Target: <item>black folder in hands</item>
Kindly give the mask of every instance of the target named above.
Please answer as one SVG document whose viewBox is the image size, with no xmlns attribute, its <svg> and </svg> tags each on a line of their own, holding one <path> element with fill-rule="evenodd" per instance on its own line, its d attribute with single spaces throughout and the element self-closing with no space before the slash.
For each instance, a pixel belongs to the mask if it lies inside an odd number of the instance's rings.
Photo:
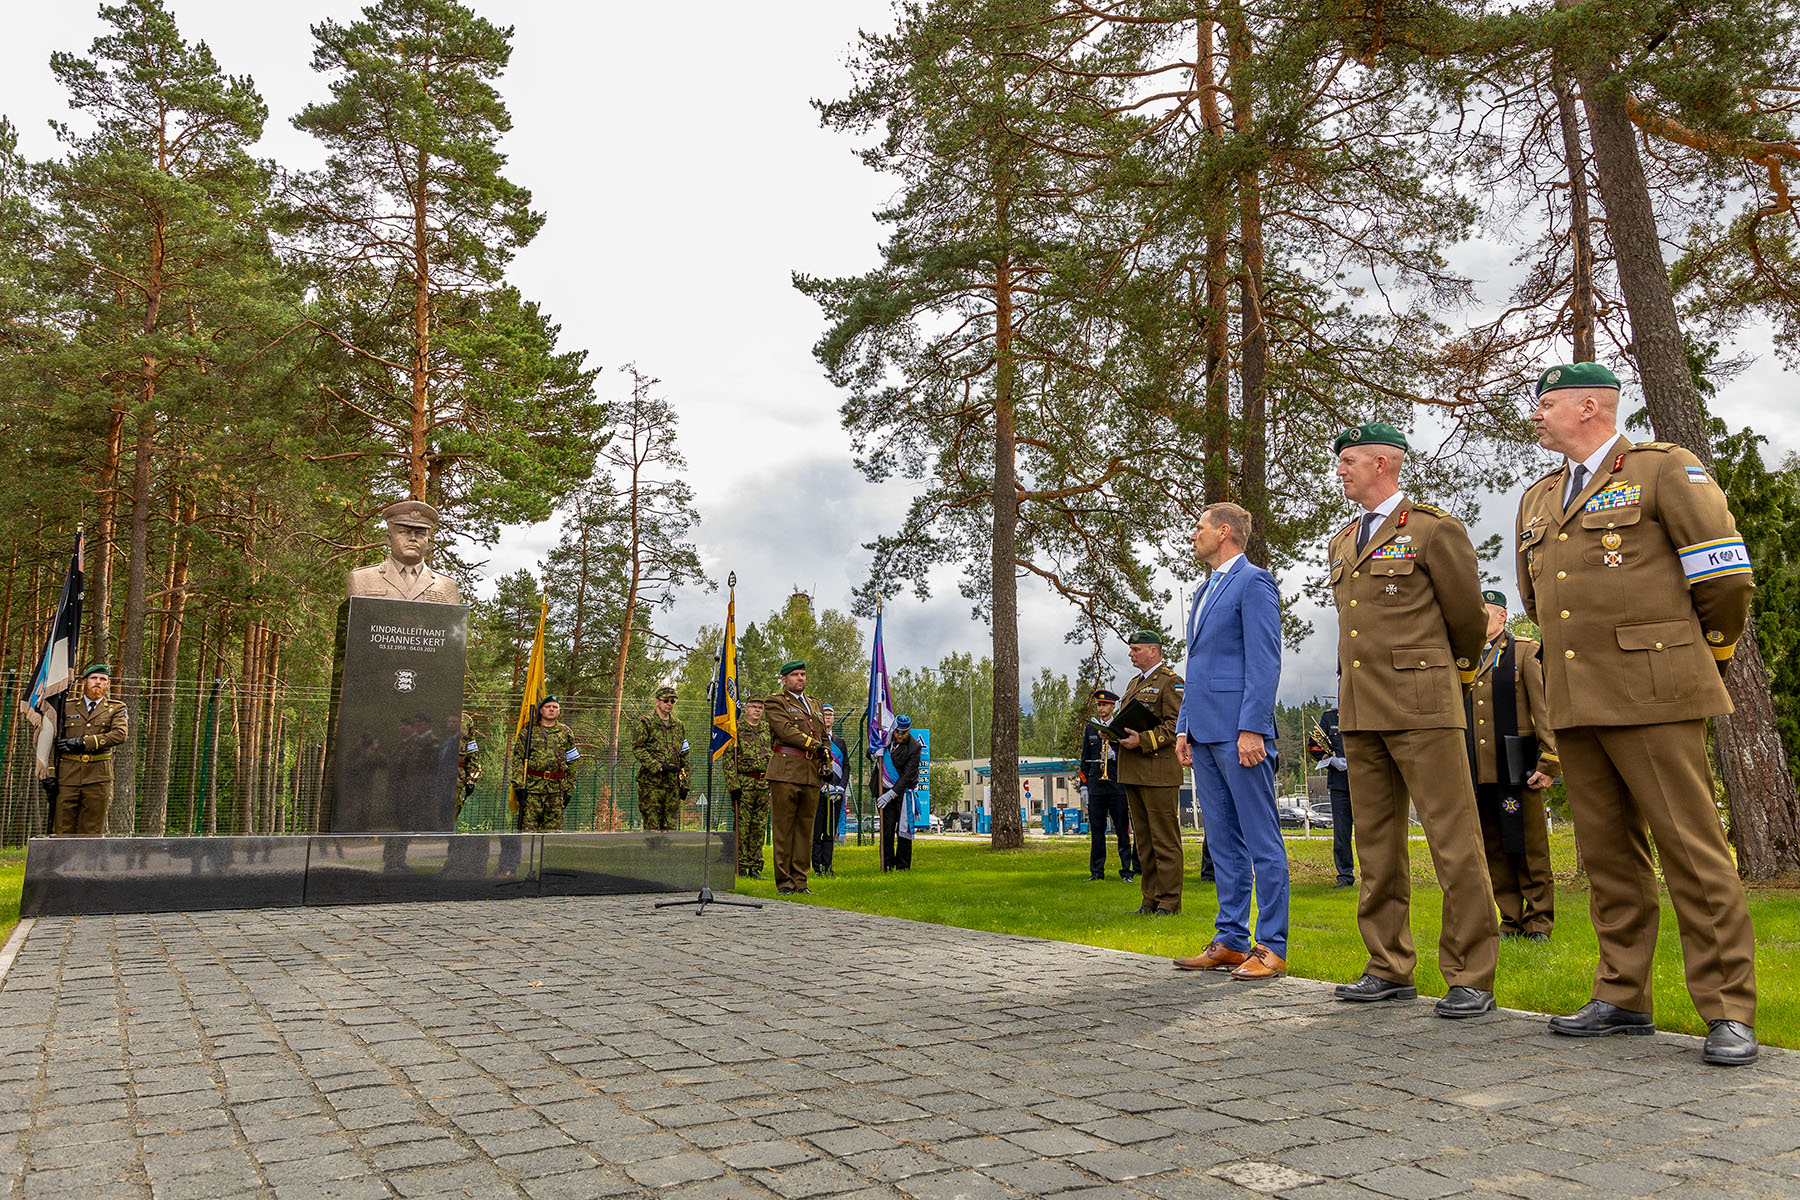
<svg viewBox="0 0 1800 1200">
<path fill-rule="evenodd" d="M 1107 722 L 1090 721 L 1089 725 L 1104 738 L 1115 742 L 1131 732 L 1141 733 L 1156 727 L 1161 723 L 1161 719 L 1139 700 L 1133 698 Z"/>
</svg>

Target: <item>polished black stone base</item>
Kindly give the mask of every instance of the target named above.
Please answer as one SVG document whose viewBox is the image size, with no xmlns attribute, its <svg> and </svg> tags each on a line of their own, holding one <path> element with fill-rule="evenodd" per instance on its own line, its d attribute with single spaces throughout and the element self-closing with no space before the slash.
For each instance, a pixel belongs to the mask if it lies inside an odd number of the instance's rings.
<svg viewBox="0 0 1800 1200">
<path fill-rule="evenodd" d="M 230 909 L 692 891 L 702 887 L 704 833 L 621 832 L 532 834 L 397 834 L 187 838 L 35 838 L 30 841 L 21 904 L 21 916 Z M 713 833 L 711 887 L 729 891 L 735 877 L 735 835 Z"/>
</svg>

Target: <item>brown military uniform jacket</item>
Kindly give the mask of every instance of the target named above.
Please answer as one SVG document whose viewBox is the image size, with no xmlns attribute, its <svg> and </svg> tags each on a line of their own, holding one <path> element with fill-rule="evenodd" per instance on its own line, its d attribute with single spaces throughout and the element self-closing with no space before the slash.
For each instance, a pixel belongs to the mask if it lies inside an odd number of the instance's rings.
<svg viewBox="0 0 1800 1200">
<path fill-rule="evenodd" d="M 1549 716 L 1554 728 L 1637 725 L 1697 720 L 1733 710 L 1716 663 L 1728 661 L 1744 628 L 1753 589 L 1750 564 L 1722 491 L 1689 450 L 1664 443 L 1634 445 L 1622 436 L 1565 513 L 1562 501 L 1567 465 L 1527 488 L 1518 513 L 1518 580 L 1525 610 L 1540 626 Z"/>
<path fill-rule="evenodd" d="M 1473 546 L 1462 523 L 1441 509 L 1403 499 L 1375 530 L 1360 555 L 1355 547 L 1360 517 L 1333 538 L 1329 547 L 1329 581 L 1339 616 L 1339 709 L 1341 731 L 1388 731 L 1467 727 L 1461 688 L 1473 680 L 1476 660 L 1486 639 L 1487 615 Z"/>
<path fill-rule="evenodd" d="M 97 702 L 91 715 L 87 710 L 86 698 L 79 695 L 68 695 L 64 701 L 63 738 L 82 738 L 87 749 L 81 754 L 64 752 L 60 755 L 58 780 L 66 788 L 111 781 L 113 777 L 111 751 L 128 738 L 129 722 L 126 706 L 121 701 L 108 697 Z"/>
<path fill-rule="evenodd" d="M 1179 787 L 1185 775 L 1175 752 L 1176 725 L 1181 706 L 1183 681 L 1164 660 L 1131 681 L 1123 691 L 1119 705 L 1121 711 L 1135 699 L 1141 702 L 1159 718 L 1159 725 L 1141 733 L 1139 746 L 1135 749 L 1119 745 L 1119 781 L 1127 786 Z"/>
<path fill-rule="evenodd" d="M 455 578 L 435 571 L 423 564 L 418 572 L 410 576 L 404 576 L 391 556 L 379 564 L 352 570 L 348 575 L 346 589 L 349 596 L 399 599 L 412 601 L 452 604 L 461 604 L 460 590 Z"/>
<path fill-rule="evenodd" d="M 807 696 L 789 693 L 783 688 L 771 693 L 765 700 L 764 722 L 769 728 L 772 752 L 767 766 L 767 780 L 820 787 L 821 749 L 829 735 L 821 708 Z"/>
<path fill-rule="evenodd" d="M 1494 670 L 1505 642 L 1513 641 L 1516 735 L 1537 738 L 1539 749 L 1536 770 L 1553 778 L 1561 774 L 1560 761 L 1556 752 L 1553 731 L 1547 719 L 1544 677 L 1538 642 L 1503 631 L 1499 638 L 1482 652 L 1473 691 L 1473 706 L 1476 718 L 1475 741 L 1476 782 L 1485 784 L 1498 783 L 1497 731 L 1493 728 L 1492 690 Z"/>
</svg>

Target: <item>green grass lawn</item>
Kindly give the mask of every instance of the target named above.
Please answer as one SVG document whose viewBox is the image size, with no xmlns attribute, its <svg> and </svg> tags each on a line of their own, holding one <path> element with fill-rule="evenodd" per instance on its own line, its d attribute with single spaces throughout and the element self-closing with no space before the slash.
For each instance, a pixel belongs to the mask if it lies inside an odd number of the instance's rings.
<svg viewBox="0 0 1800 1200">
<path fill-rule="evenodd" d="M 1215 903 L 1213 886 L 1198 883 L 1198 838 L 1187 840 L 1183 913 L 1167 921 L 1127 914 L 1140 903 L 1138 887 L 1113 877 L 1104 882 L 1087 882 L 1087 838 L 1032 841 L 1021 851 L 991 852 L 985 840 L 928 839 L 918 842 L 913 871 L 882 875 L 875 846 L 839 846 L 835 877 L 812 881 L 815 895 L 791 900 L 952 926 L 1017 934 L 1172 957 L 1196 953 L 1210 939 Z M 1556 933 L 1549 943 L 1503 939 L 1495 992 L 1501 1006 L 1550 1013 L 1572 1012 L 1589 999 L 1597 952 L 1584 882 L 1575 874 L 1572 833 L 1553 835 L 1552 855 L 1558 881 Z M 1329 835 L 1288 839 L 1292 867 L 1289 966 L 1295 976 L 1332 981 L 1355 980 L 1367 960 L 1355 919 L 1356 889 L 1334 890 Z M 1800 890 L 1752 890 L 1749 899 L 1757 935 L 1758 1035 L 1767 1044 L 1800 1048 Z M 1656 960 L 1656 1016 L 1661 1029 L 1705 1034 L 1685 988 L 1676 920 L 1665 896 Z M 1420 962 L 1416 980 L 1421 994 L 1442 995 L 1446 988 L 1435 964 L 1441 899 L 1426 846 L 1418 840 L 1413 845 L 1413 931 Z M 775 898 L 773 880 L 736 882 L 742 894 Z"/>
<path fill-rule="evenodd" d="M 22 886 L 25 866 L 26 852 L 23 848 L 0 850 L 0 944 L 1 946 L 19 921 Z"/>
</svg>

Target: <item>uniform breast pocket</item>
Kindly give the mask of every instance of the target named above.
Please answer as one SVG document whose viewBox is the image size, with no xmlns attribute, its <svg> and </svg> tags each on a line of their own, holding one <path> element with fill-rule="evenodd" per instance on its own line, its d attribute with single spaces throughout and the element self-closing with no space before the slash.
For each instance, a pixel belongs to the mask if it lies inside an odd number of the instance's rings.
<svg viewBox="0 0 1800 1200">
<path fill-rule="evenodd" d="M 1691 621 L 1680 619 L 1618 626 L 1615 631 L 1617 643 L 1627 663 L 1625 684 L 1627 694 L 1632 700 L 1651 703 L 1678 701 L 1692 696 L 1699 687 L 1701 677 L 1698 660 L 1692 649 L 1695 634 Z"/>
<path fill-rule="evenodd" d="M 1329 567 L 1328 585 L 1334 592 L 1344 577 L 1346 569 L 1343 560 L 1340 559 Z"/>
<path fill-rule="evenodd" d="M 1375 603 L 1382 605 L 1398 605 L 1408 602 L 1410 589 L 1414 586 L 1416 559 L 1377 560 L 1370 563 L 1370 573 L 1375 582 Z"/>
<path fill-rule="evenodd" d="M 1582 550 L 1584 561 L 1590 565 L 1618 568 L 1634 564 L 1640 556 L 1642 540 L 1652 530 L 1639 528 L 1643 510 L 1635 505 L 1583 513 L 1580 520 L 1583 542 Z"/>
</svg>

